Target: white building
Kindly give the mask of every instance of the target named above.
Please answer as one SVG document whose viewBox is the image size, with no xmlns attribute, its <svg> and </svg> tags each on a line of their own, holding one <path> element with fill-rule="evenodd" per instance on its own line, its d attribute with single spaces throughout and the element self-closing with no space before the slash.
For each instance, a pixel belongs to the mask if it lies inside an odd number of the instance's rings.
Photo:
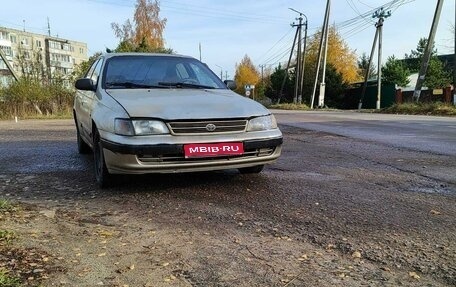
<svg viewBox="0 0 456 287">
<path fill-rule="evenodd" d="M 12 79 L 11 67 L 19 77 L 23 71 L 19 63 L 18 56 L 22 55 L 25 61 L 34 59 L 34 55 L 38 54 L 43 65 L 51 75 L 60 75 L 64 77 L 70 75 L 76 65 L 84 61 L 88 60 L 87 47 L 86 43 L 39 34 L 3 27 L 0 27 L 0 48 L 5 59 L 0 56 L 0 84 L 5 84 Z M 5 60 L 9 62 L 9 68 L 5 61 Z"/>
</svg>

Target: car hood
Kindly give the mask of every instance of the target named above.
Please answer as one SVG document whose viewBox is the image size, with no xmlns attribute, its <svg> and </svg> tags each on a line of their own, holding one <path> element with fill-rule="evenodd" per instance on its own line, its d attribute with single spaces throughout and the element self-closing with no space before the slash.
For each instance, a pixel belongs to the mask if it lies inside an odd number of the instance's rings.
<svg viewBox="0 0 456 287">
<path fill-rule="evenodd" d="M 121 104 L 131 117 L 141 118 L 142 117 L 158 118 L 166 120 L 187 119 L 204 119 L 227 118 L 245 118 L 270 114 L 270 112 L 262 105 L 250 99 L 239 95 L 229 90 L 175 89 L 110 89 L 105 91 Z"/>
</svg>

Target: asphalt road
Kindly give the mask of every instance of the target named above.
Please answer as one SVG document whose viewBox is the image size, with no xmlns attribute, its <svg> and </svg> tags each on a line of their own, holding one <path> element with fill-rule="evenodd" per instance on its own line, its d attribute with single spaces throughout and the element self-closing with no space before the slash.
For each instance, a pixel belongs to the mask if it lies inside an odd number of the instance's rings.
<svg viewBox="0 0 456 287">
<path fill-rule="evenodd" d="M 275 110 L 279 123 L 311 130 L 326 132 L 353 138 L 372 141 L 409 149 L 447 155 L 456 155 L 456 117 L 415 116 L 408 115 L 373 114 L 348 111 L 321 112 L 321 111 L 306 112 L 296 111 L 285 111 Z"/>
<path fill-rule="evenodd" d="M 0 198 L 26 205 L 20 220 L 0 215 L 0 228 L 16 230 L 23 248 L 33 248 L 33 254 L 43 254 L 31 270 L 38 269 L 46 275 L 39 279 L 43 286 L 357 286 L 456 286 L 456 157 L 454 153 L 454 119 L 376 115 L 352 113 L 290 112 L 281 111 L 277 115 L 284 137 L 283 154 L 277 163 L 268 166 L 259 175 L 242 175 L 235 171 L 125 177 L 113 188 L 101 191 L 96 185 L 92 174 L 93 160 L 89 155 L 82 156 L 77 153 L 74 126 L 72 120 L 0 122 Z M 14 252 L 2 252 L 0 256 L 0 267 L 19 261 Z M 31 273 L 25 273 L 24 280 L 29 280 Z"/>
</svg>

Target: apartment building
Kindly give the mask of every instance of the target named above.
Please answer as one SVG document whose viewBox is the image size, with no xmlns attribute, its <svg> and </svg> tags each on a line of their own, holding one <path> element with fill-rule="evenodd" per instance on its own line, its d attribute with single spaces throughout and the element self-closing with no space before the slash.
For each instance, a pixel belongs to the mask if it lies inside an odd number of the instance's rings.
<svg viewBox="0 0 456 287">
<path fill-rule="evenodd" d="M 64 77 L 70 75 L 76 65 L 84 61 L 88 60 L 87 44 L 76 41 L 13 29 L 0 26 L 0 48 L 4 57 L 0 57 L 0 84 L 4 85 L 11 81 L 13 72 L 19 77 L 22 72 L 22 68 L 19 63 L 18 58 L 20 54 L 25 61 L 29 60 L 32 61 L 37 59 L 36 54 L 43 65 L 51 75 L 59 75 Z M 8 61 L 9 66 L 5 61 Z"/>
</svg>

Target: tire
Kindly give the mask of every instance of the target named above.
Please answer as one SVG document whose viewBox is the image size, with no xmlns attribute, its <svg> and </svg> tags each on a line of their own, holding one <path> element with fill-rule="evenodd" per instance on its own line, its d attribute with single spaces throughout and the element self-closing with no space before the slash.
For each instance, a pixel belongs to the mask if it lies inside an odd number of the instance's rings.
<svg viewBox="0 0 456 287">
<path fill-rule="evenodd" d="M 100 140 L 100 136 L 98 130 L 95 130 L 94 135 L 93 147 L 94 161 L 94 168 L 95 178 L 99 186 L 103 188 L 109 187 L 112 183 L 113 179 L 106 166 L 104 157 L 103 148 Z"/>
<path fill-rule="evenodd" d="M 259 165 L 255 166 L 242 168 L 239 168 L 239 172 L 242 174 L 255 174 L 259 173 L 263 170 L 264 166 L 265 165 Z"/>
</svg>

